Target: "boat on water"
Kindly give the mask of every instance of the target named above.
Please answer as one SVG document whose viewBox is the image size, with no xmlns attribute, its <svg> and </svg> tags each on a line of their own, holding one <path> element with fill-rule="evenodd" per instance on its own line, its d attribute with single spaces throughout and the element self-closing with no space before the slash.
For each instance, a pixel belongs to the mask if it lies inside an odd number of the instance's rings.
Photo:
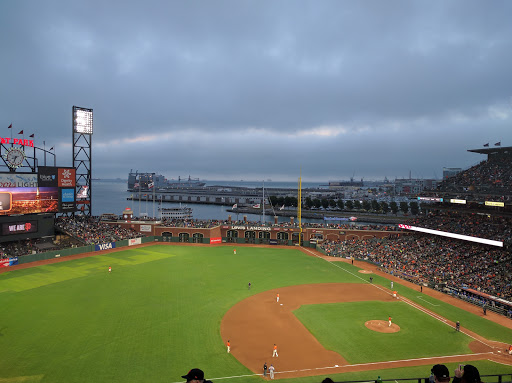
<svg viewBox="0 0 512 383">
<path fill-rule="evenodd" d="M 168 220 L 177 219 L 191 219 L 192 217 L 192 209 L 189 207 L 184 207 L 178 206 L 180 207 L 159 208 L 161 218 L 164 219 L 170 219 Z"/>
<path fill-rule="evenodd" d="M 205 182 L 201 182 L 198 178 L 193 178 L 189 175 L 188 179 L 183 179 L 179 176 L 177 180 L 168 180 L 165 176 L 155 173 L 141 172 L 130 170 L 128 177 L 128 191 L 135 192 L 152 190 L 153 188 L 157 191 L 163 191 L 171 189 L 187 189 L 200 188 L 205 186 Z"/>
<path fill-rule="evenodd" d="M 350 178 L 350 181 L 329 181 L 328 185 L 319 185 L 322 186 L 328 186 L 330 190 L 331 189 L 335 189 L 345 187 L 363 187 L 364 185 L 363 179 L 360 180 L 362 181 L 356 181 L 352 178 Z"/>
</svg>

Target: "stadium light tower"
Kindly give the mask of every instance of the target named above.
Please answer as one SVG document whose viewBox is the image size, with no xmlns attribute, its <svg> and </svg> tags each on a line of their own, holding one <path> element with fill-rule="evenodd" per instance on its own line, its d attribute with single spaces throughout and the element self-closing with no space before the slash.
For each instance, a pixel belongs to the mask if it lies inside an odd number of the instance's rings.
<svg viewBox="0 0 512 383">
<path fill-rule="evenodd" d="M 76 170 L 76 186 L 75 195 L 81 194 L 81 200 L 77 199 L 78 215 L 92 216 L 92 184 L 91 180 L 92 168 L 92 153 L 93 115 L 93 110 L 90 109 L 73 106 L 72 111 L 73 139 L 73 166 Z"/>
</svg>

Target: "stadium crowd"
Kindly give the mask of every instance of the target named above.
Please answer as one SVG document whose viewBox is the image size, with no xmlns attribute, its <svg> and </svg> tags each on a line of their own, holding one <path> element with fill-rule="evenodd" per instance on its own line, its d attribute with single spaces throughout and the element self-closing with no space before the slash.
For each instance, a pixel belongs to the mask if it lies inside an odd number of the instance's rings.
<svg viewBox="0 0 512 383">
<path fill-rule="evenodd" d="M 425 216 L 419 216 L 407 221 L 407 225 L 415 226 L 471 236 L 501 241 L 512 239 L 512 218 L 503 216 L 480 214 L 470 214 L 453 211 L 431 211 Z"/>
<path fill-rule="evenodd" d="M 497 190 L 500 195 L 510 195 L 510 191 L 512 186 L 512 156 L 505 154 L 496 154 L 491 156 L 486 160 L 481 162 L 476 165 L 445 180 L 438 185 L 438 190 L 443 190 L 448 191 L 457 189 L 460 190 L 467 190 L 470 188 L 483 188 Z"/>
<path fill-rule="evenodd" d="M 354 239 L 343 241 L 324 241 L 320 246 L 328 255 L 358 258 L 368 260 L 377 264 L 386 271 L 393 274 L 398 274 L 419 283 L 433 282 L 437 284 L 444 283 L 448 286 L 455 288 L 467 287 L 508 300 L 512 300 L 511 284 L 512 280 L 512 255 L 507 251 L 489 246 L 459 240 L 421 234 L 412 234 L 394 238 L 377 238 L 361 240 Z"/>
<path fill-rule="evenodd" d="M 95 244 L 113 242 L 124 239 L 142 237 L 143 235 L 133 230 L 123 228 L 118 225 L 112 225 L 102 222 L 100 222 L 99 217 L 88 217 L 84 216 L 72 217 L 62 216 L 56 218 L 55 223 L 56 228 L 72 237 L 80 240 L 85 244 Z"/>
</svg>

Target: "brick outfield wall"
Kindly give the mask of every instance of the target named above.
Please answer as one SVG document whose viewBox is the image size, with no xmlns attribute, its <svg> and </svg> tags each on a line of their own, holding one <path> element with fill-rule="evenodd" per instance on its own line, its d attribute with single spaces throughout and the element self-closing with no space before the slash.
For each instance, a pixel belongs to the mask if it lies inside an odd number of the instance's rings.
<svg viewBox="0 0 512 383">
<path fill-rule="evenodd" d="M 168 233 L 172 234 L 172 237 L 178 237 L 180 233 L 187 233 L 191 237 L 196 233 L 202 234 L 204 238 L 226 238 L 228 230 L 235 230 L 238 234 L 238 238 L 245 238 L 245 231 L 254 231 L 257 239 L 259 237 L 259 232 L 270 232 L 270 239 L 277 239 L 278 233 L 286 232 L 291 240 L 293 233 L 299 233 L 300 229 L 296 227 L 277 227 L 253 225 L 249 224 L 241 225 L 222 225 L 211 228 L 177 227 L 172 227 L 160 226 L 150 222 L 129 221 L 110 223 L 122 226 L 124 229 L 133 229 L 138 232 L 147 236 L 164 236 Z M 333 241 L 339 240 L 379 238 L 408 234 L 410 234 L 402 231 L 353 230 L 334 228 L 303 228 L 302 232 L 304 240 L 309 240 L 321 236 L 321 238 Z"/>
</svg>

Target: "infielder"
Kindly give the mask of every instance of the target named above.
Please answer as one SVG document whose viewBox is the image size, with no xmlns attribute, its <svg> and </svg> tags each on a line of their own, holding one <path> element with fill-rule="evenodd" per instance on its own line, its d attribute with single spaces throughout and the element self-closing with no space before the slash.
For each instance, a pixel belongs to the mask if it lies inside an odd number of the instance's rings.
<svg viewBox="0 0 512 383">
<path fill-rule="evenodd" d="M 279 301 L 279 293 L 277 293 L 276 300 L 277 298 L 277 304 Z"/>
<path fill-rule="evenodd" d="M 227 344 L 227 353 L 230 353 L 230 342 L 228 339 Z"/>
<path fill-rule="evenodd" d="M 273 349 L 273 353 L 272 357 L 278 357 L 277 347 L 275 343 Z"/>
<path fill-rule="evenodd" d="M 397 296 L 397 292 L 395 291 L 393 291 L 393 297 L 398 299 Z"/>
</svg>

